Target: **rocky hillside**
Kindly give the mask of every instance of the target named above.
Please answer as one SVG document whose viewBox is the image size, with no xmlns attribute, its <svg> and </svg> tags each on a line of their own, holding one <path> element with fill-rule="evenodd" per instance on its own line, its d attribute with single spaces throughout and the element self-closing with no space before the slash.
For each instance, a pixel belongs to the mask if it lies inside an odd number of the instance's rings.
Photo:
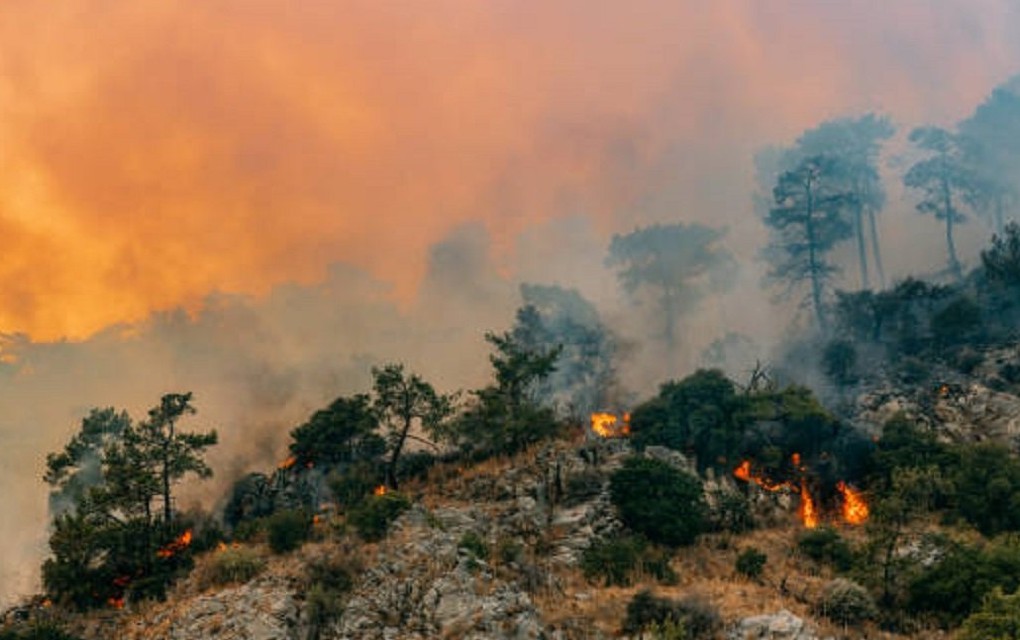
<svg viewBox="0 0 1020 640">
<path fill-rule="evenodd" d="M 651 589 L 657 597 L 683 601 L 711 612 L 714 637 L 808 640 L 839 635 L 824 618 L 815 618 L 815 605 L 831 577 L 828 569 L 792 551 L 790 542 L 800 529 L 791 496 L 758 491 L 756 500 L 769 525 L 744 535 L 721 533 L 704 535 L 696 545 L 679 550 L 669 561 L 675 576 L 663 581 L 641 572 L 629 586 L 603 586 L 603 581 L 586 579 L 581 565 L 584 550 L 593 544 L 619 536 L 622 528 L 608 497 L 608 476 L 631 451 L 626 440 L 577 440 L 544 445 L 511 459 L 492 460 L 471 468 L 436 468 L 429 481 L 408 489 L 414 504 L 394 522 L 384 540 L 371 544 L 357 543 L 340 518 L 320 519 L 315 526 L 316 540 L 287 555 L 272 555 L 264 544 L 244 547 L 265 562 L 263 570 L 245 581 L 210 584 L 210 568 L 218 563 L 223 549 L 200 556 L 193 574 L 175 587 L 166 602 L 130 604 L 122 610 L 69 619 L 69 627 L 82 638 L 257 640 L 444 638 L 619 638 L 629 601 L 642 589 Z M 353 575 L 352 585 L 323 609 L 312 575 L 321 566 L 341 567 Z M 737 555 L 752 544 L 769 556 L 765 571 L 755 580 L 734 571 Z M 709 478 L 705 492 L 710 498 L 737 489 L 732 478 Z M 686 469 L 689 463 L 678 453 L 652 446 L 645 454 Z"/>
</svg>

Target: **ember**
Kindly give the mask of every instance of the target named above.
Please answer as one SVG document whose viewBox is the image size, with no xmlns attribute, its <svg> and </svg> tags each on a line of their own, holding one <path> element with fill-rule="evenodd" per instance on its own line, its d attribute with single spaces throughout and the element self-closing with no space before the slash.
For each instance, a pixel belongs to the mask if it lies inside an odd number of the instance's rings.
<svg viewBox="0 0 1020 640">
<path fill-rule="evenodd" d="M 192 530 L 188 529 L 174 540 L 156 551 L 157 556 L 161 558 L 169 558 L 181 552 L 191 544 L 192 538 Z"/>
<path fill-rule="evenodd" d="M 382 496 L 387 493 L 387 489 L 385 485 L 381 484 L 372 491 L 375 496 Z"/>
<path fill-rule="evenodd" d="M 286 459 L 278 464 L 278 469 L 284 470 L 289 469 L 297 462 L 297 458 L 295 456 L 291 456 Z"/>
</svg>

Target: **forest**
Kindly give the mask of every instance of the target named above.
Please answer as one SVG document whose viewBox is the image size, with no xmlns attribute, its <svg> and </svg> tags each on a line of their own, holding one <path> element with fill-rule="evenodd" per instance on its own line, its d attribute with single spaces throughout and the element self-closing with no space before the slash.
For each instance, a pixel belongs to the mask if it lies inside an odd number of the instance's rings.
<svg viewBox="0 0 1020 640">
<path fill-rule="evenodd" d="M 197 484 L 214 473 L 205 456 L 218 442 L 216 429 L 199 428 L 201 390 L 166 393 L 141 419 L 115 407 L 93 408 L 64 448 L 47 456 L 45 481 L 50 491 L 49 557 L 40 568 L 44 592 L 6 616 L 0 639 L 73 638 L 62 617 L 93 611 L 115 612 L 167 598 L 203 554 L 216 554 L 211 585 L 248 581 L 265 569 L 257 544 L 279 557 L 323 538 L 377 544 L 435 483 L 491 460 L 517 460 L 553 442 L 572 443 L 595 457 L 626 452 L 617 469 L 550 480 L 541 497 L 555 506 L 583 500 L 606 489 L 623 528 L 618 536 L 592 537 L 579 562 L 586 580 L 606 587 L 643 585 L 629 600 L 620 633 L 668 639 L 721 637 L 723 622 L 710 602 L 659 596 L 657 585 L 677 585 L 676 553 L 706 540 L 732 541 L 772 525 L 761 504 L 781 494 L 796 509 L 799 524 L 789 550 L 831 579 L 813 608 L 852 638 L 864 628 L 908 636 L 948 629 L 964 640 L 1013 637 L 1020 623 L 1020 439 L 946 433 L 916 411 L 898 411 L 879 424 L 862 419 L 858 398 L 881 389 L 905 390 L 933 406 L 978 380 L 995 393 L 1020 396 L 1020 364 L 1016 363 L 1020 323 L 1020 83 L 1002 85 L 953 129 L 923 125 L 906 131 L 899 178 L 917 212 L 908 225 L 939 225 L 945 248 L 926 272 L 893 281 L 885 273 L 878 219 L 887 213 L 885 146 L 898 135 L 892 122 L 878 113 L 830 120 L 804 132 L 788 147 L 759 153 L 754 214 L 770 233 L 758 256 L 767 269 L 763 284 L 794 311 L 787 339 L 739 378 L 723 372 L 726 357 L 751 339 L 730 333 L 704 353 L 706 366 L 650 389 L 625 389 L 617 372 L 630 347 L 578 291 L 551 284 L 525 283 L 510 327 L 486 332 L 491 378 L 479 388 L 446 392 L 397 360 L 366 368 L 364 392 L 340 395 L 293 427 L 277 468 L 247 471 L 207 510 L 181 510 L 177 496 L 181 483 Z M 647 337 L 666 355 L 682 349 L 686 320 L 707 299 L 733 288 L 738 262 L 726 245 L 727 229 L 675 221 L 613 235 L 603 260 L 617 275 L 620 292 L 654 320 L 657 335 Z M 303 605 L 317 638 L 339 617 L 361 569 L 352 563 L 311 570 Z M 538 544 L 465 535 L 459 545 L 480 562 L 543 552 Z M 776 559 L 752 544 L 743 546 L 732 567 L 742 580 L 758 582 Z M 975 261 L 960 253 L 955 235 L 964 224 L 985 225 L 990 239 Z M 671 464 L 648 452 L 678 453 L 688 466 Z"/>
</svg>

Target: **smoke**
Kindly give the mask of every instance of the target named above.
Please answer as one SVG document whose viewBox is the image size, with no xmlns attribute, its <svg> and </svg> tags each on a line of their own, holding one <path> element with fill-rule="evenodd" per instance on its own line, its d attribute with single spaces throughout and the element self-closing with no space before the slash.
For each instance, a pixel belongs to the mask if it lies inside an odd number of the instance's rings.
<svg viewBox="0 0 1020 640">
<path fill-rule="evenodd" d="M 691 355 L 731 330 L 765 343 L 786 321 L 770 311 L 754 258 L 766 235 L 752 211 L 753 153 L 766 145 L 788 145 L 800 132 L 832 117 L 878 111 L 902 126 L 953 123 L 967 116 L 998 82 L 1018 71 L 1020 10 L 1011 0 L 974 0 L 773 4 L 742 0 L 701 3 L 518 2 L 328 3 L 221 0 L 185 5 L 164 0 L 92 3 L 9 0 L 0 21 L 0 292 L 0 379 L 0 480 L 11 517 L 0 523 L 7 549 L 0 561 L 0 582 L 9 593 L 32 587 L 45 536 L 45 489 L 40 481 L 44 453 L 60 448 L 91 406 L 116 406 L 139 418 L 166 391 L 195 391 L 194 429 L 217 427 L 223 434 L 212 461 L 221 479 L 279 456 L 288 430 L 338 394 L 366 388 L 369 365 L 392 360 L 405 362 L 446 390 L 478 384 L 488 372 L 482 332 L 510 325 L 519 280 L 577 288 L 625 338 L 642 338 L 640 323 L 602 264 L 611 234 L 658 222 L 696 222 L 729 229 L 725 243 L 744 263 L 734 292 L 709 300 L 683 326 Z M 938 229 L 917 237 L 909 199 L 891 187 L 881 229 L 890 246 L 918 248 L 891 254 L 887 270 L 895 278 L 939 248 Z M 647 385 L 640 360 L 620 366 L 632 386 Z"/>
</svg>

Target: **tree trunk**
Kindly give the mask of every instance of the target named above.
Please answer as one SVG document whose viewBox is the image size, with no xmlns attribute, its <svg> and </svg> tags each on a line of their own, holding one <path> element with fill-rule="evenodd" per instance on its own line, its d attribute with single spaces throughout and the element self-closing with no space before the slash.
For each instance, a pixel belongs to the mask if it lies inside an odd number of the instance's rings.
<svg viewBox="0 0 1020 640">
<path fill-rule="evenodd" d="M 952 201 L 950 189 L 947 177 L 943 176 L 942 180 L 943 202 L 943 209 L 945 213 L 946 221 L 946 238 L 949 257 L 949 271 L 958 281 L 963 279 L 962 268 L 957 256 L 953 234 L 954 210 L 952 205 Z"/>
<path fill-rule="evenodd" d="M 807 206 L 805 228 L 809 253 L 809 272 L 811 280 L 813 307 L 817 326 L 823 334 L 826 329 L 822 306 L 822 275 L 817 259 L 817 245 L 814 226 L 814 207 L 812 185 L 809 181 L 807 185 Z"/>
<path fill-rule="evenodd" d="M 871 206 L 867 208 L 872 250 L 876 273 L 879 283 L 880 289 L 885 289 L 886 284 L 883 266 L 882 265 L 875 211 Z"/>
<path fill-rule="evenodd" d="M 412 422 L 412 416 L 405 414 L 403 427 L 396 444 L 391 453 L 390 460 L 386 471 L 388 485 L 394 490 L 398 489 L 398 483 L 396 474 L 396 470 L 398 462 L 410 430 Z"/>
<path fill-rule="evenodd" d="M 174 437 L 174 423 L 171 419 L 168 423 L 168 434 L 163 444 L 163 462 L 162 474 L 163 488 L 164 510 L 164 526 L 169 529 L 172 522 L 171 489 L 170 484 L 170 446 Z"/>
<path fill-rule="evenodd" d="M 861 285 L 861 290 L 870 290 L 870 286 L 867 255 L 864 231 L 863 205 L 859 203 L 854 206 L 854 221 L 855 233 L 857 240 L 857 245 Z"/>
</svg>

